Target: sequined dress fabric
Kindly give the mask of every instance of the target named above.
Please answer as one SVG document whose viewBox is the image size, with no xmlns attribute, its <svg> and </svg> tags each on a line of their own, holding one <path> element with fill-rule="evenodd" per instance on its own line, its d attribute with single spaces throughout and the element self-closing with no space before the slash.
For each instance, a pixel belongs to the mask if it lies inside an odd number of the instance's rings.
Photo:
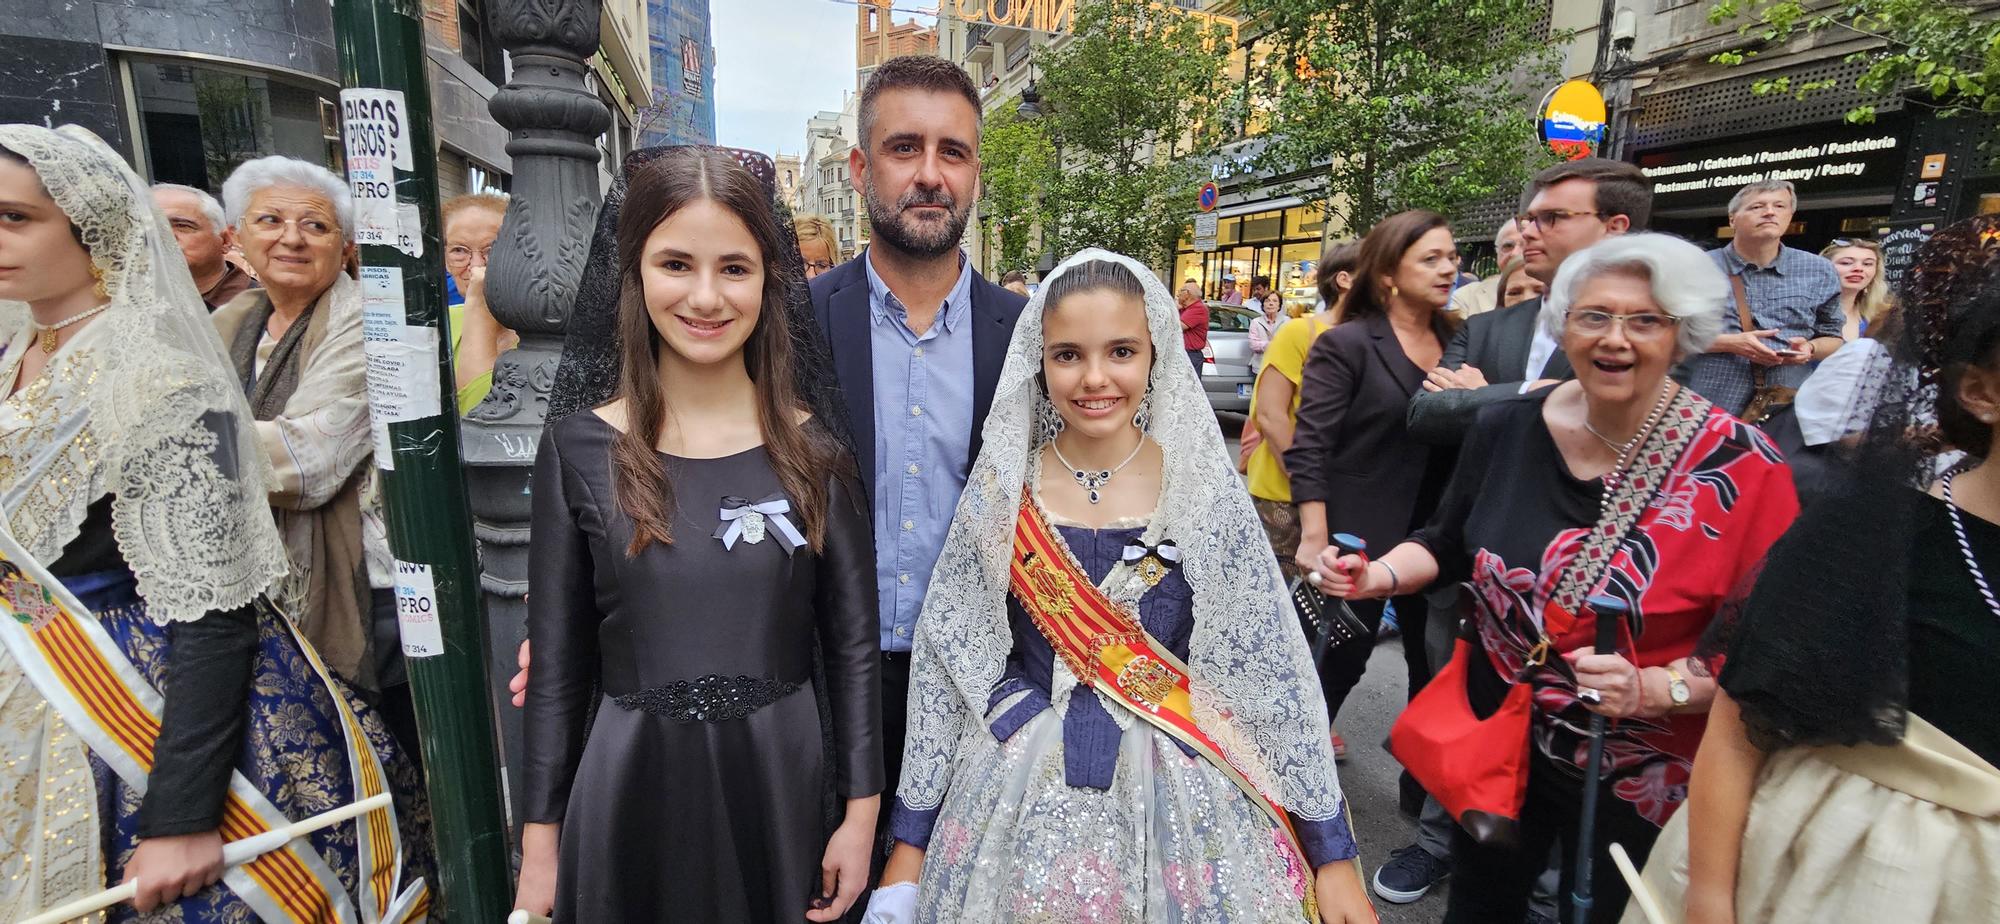
<svg viewBox="0 0 2000 924">
<path fill-rule="evenodd" d="M 1040 924 L 1044 922 L 1296 922 L 1302 920 L 1300 900 L 1310 880 L 1272 821 L 1223 773 L 1166 735 L 1070 681 L 1025 613 L 1009 601 L 1016 647 L 982 726 L 971 730 L 939 811 L 914 813 L 899 805 L 893 833 L 908 842 L 929 838 L 916 913 L 921 924 Z M 1149 633 L 1185 658 L 1193 624 L 1190 587 L 1176 568 L 1139 600 L 1138 611 Z M 1057 524 L 1058 533 L 1091 578 L 1102 581 L 1144 527 L 1093 529 Z M 1317 834 L 1336 852 L 1352 856 L 1352 835 L 1339 819 Z"/>
</svg>

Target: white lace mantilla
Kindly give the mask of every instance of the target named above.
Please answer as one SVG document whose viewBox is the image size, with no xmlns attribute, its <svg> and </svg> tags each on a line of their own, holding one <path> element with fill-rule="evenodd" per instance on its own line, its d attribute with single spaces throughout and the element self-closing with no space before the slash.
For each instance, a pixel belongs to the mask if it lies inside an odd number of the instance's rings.
<svg viewBox="0 0 2000 924">
<path fill-rule="evenodd" d="M 1143 282 L 1153 347 L 1150 435 L 1165 452 L 1161 502 L 1141 540 L 1150 545 L 1169 538 L 1182 550 L 1184 574 L 1194 591 L 1190 664 L 1196 722 L 1259 789 L 1304 820 L 1330 820 L 1341 812 L 1342 800 L 1316 673 L 1258 517 L 1228 454 L 1199 380 L 1185 359 L 1176 302 L 1149 269 L 1127 257 L 1092 248 L 1072 256 L 1043 283 L 1042 294 L 1068 269 L 1093 259 L 1121 263 Z M 914 809 L 942 806 L 963 743 L 974 730 L 1013 645 L 1006 605 L 1014 521 L 1039 450 L 1033 428 L 1043 350 L 1043 295 L 1035 296 L 1021 315 L 983 431 L 983 442 L 937 566 L 913 640 L 912 684 L 908 702 L 909 732 L 898 797 Z M 1105 591 L 1114 598 L 1134 603 L 1147 587 L 1134 569 L 1121 564 L 1105 579 Z"/>
<path fill-rule="evenodd" d="M 28 159 L 49 194 L 78 230 L 112 303 L 53 354 L 43 374 L 9 399 L 0 414 L 0 493 L 11 499 L 6 514 L 17 538 L 44 564 L 52 563 L 79 530 L 91 502 L 113 493 L 113 529 L 154 620 L 185 621 L 247 604 L 287 571 L 286 558 L 267 504 L 268 464 L 255 440 L 252 417 L 173 236 L 151 204 L 150 193 L 116 154 L 86 130 L 0 125 L 0 146 Z M 0 340 L 7 344 L 0 381 L 14 382 L 22 355 L 34 346 L 34 326 L 27 304 L 0 301 Z"/>
</svg>

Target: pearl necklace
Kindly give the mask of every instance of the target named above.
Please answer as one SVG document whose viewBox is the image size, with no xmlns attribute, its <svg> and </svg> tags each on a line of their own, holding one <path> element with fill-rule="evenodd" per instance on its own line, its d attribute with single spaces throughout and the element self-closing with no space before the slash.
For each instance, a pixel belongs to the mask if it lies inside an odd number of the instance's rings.
<svg viewBox="0 0 2000 924">
<path fill-rule="evenodd" d="M 1075 467 L 1061 452 L 1058 440 L 1051 440 L 1050 445 L 1060 463 L 1070 471 L 1074 480 L 1086 490 L 1089 503 L 1096 506 L 1101 500 L 1101 489 L 1107 486 L 1110 479 L 1133 461 L 1145 444 L 1143 435 L 1131 453 L 1115 467 L 1107 470 L 1088 471 Z"/>
<path fill-rule="evenodd" d="M 45 326 L 37 325 L 38 343 L 44 354 L 53 354 L 57 348 L 57 331 L 79 323 L 102 313 L 108 309 L 111 303 L 108 302 L 95 308 L 77 314 L 51 325 Z"/>
<path fill-rule="evenodd" d="M 1951 472 L 1942 478 L 1942 493 L 1951 525 L 1965 563 L 1976 586 L 1991 612 L 2000 617 L 2000 599 L 1997 599 L 1974 556 L 1957 506 L 1953 500 L 1952 483 L 1958 472 Z"/>
<path fill-rule="evenodd" d="M 1600 513 L 1607 515 L 1613 501 L 1614 490 L 1636 458 L 1637 452 L 1646 436 L 1651 432 L 1663 416 L 1673 391 L 1673 381 L 1664 382 L 1660 396 L 1642 424 L 1632 438 L 1620 446 L 1603 437 L 1587 421 L 1587 406 L 1584 427 L 1619 453 L 1613 469 L 1603 477 L 1604 487 L 1600 502 Z"/>
</svg>

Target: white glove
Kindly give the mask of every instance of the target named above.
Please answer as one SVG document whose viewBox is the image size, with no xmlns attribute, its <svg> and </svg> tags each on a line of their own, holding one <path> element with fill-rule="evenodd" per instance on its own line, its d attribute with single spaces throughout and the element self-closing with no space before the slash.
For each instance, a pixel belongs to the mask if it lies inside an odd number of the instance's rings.
<svg viewBox="0 0 2000 924">
<path fill-rule="evenodd" d="M 861 924 L 910 924 L 914 923 L 918 889 L 915 882 L 900 882 L 873 891 Z"/>
</svg>

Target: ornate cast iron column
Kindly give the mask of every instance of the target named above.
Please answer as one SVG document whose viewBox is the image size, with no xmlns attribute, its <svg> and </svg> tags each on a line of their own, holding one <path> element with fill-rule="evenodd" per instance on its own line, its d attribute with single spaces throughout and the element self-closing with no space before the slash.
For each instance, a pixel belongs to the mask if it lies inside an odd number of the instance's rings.
<svg viewBox="0 0 2000 924">
<path fill-rule="evenodd" d="M 477 538 L 480 544 L 490 652 L 489 673 L 499 728 L 512 827 L 518 831 L 522 712 L 511 704 L 506 684 L 516 671 L 516 650 L 525 633 L 531 474 L 562 344 L 562 331 L 585 264 L 600 200 L 597 139 L 611 126 L 610 113 L 586 84 L 587 60 L 599 47 L 600 0 L 493 0 L 488 5 L 490 25 L 511 57 L 511 81 L 490 100 L 490 114 L 510 133 L 506 148 L 514 167 L 511 202 L 488 264 L 486 289 L 490 307 L 499 322 L 520 334 L 520 344 L 497 359 L 490 396 L 467 413 L 462 433 Z"/>
</svg>

